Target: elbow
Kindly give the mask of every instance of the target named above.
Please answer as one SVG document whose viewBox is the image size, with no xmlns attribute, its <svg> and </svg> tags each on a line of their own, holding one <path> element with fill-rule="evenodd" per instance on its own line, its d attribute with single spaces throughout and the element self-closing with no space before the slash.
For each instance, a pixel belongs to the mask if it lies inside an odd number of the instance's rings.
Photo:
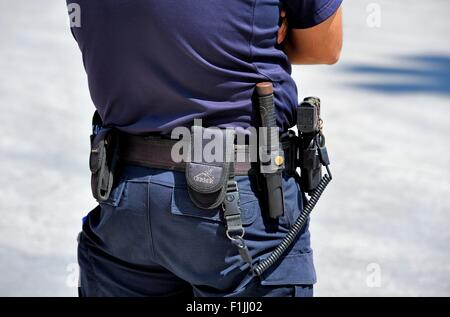
<svg viewBox="0 0 450 317">
<path fill-rule="evenodd" d="M 292 52 L 289 56 L 289 59 L 291 64 L 302 65 L 333 65 L 337 63 L 339 61 L 340 57 L 340 52 L 334 52 L 332 53 L 322 54 L 314 56 L 313 55 L 297 54 L 292 54 Z"/>
<path fill-rule="evenodd" d="M 317 50 L 315 52 L 310 50 L 306 52 L 297 50 L 290 48 L 287 50 L 289 61 L 290 59 L 291 64 L 295 64 L 314 65 L 312 64 L 320 65 L 318 64 L 327 65 L 332 65 L 336 64 L 339 60 L 341 55 L 341 45 L 336 45 L 332 47 L 327 47 L 323 49 Z"/>
<path fill-rule="evenodd" d="M 337 63 L 339 61 L 340 57 L 340 49 L 339 51 L 331 53 L 327 56 L 325 60 L 325 64 L 329 65 L 333 65 Z"/>
<path fill-rule="evenodd" d="M 332 65 L 336 64 L 339 60 L 341 55 L 342 47 L 342 36 L 335 44 L 327 50 L 326 57 L 326 64 L 331 65 Z"/>
</svg>

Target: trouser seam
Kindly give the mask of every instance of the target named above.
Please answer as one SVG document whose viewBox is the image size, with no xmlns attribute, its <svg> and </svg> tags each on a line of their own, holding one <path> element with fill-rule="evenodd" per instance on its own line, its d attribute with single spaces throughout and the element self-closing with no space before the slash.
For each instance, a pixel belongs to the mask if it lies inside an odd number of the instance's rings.
<svg viewBox="0 0 450 317">
<path fill-rule="evenodd" d="M 93 283 L 92 284 L 93 287 L 90 286 L 89 289 L 94 289 L 95 291 L 95 296 L 99 296 L 101 292 L 99 286 L 99 284 L 97 274 L 93 264 L 93 258 L 90 251 L 88 246 L 86 244 L 84 247 L 88 262 L 85 267 L 89 269 L 91 274 L 84 274 L 86 278 L 86 279 L 90 279 Z M 81 277 L 83 273 L 81 265 L 80 266 L 80 287 L 82 292 L 84 296 L 90 297 L 92 295 L 90 294 L 86 295 L 86 292 L 85 292 L 82 284 Z M 79 244 L 79 248 L 83 248 L 81 245 L 82 241 L 82 237 Z"/>
<path fill-rule="evenodd" d="M 153 232 L 151 222 L 150 198 L 150 190 L 151 176 L 149 176 L 147 182 L 147 194 L 146 219 L 146 223 L 148 235 L 148 239 L 147 243 L 151 253 L 155 263 L 156 261 L 157 254 L 156 256 L 155 243 L 155 242 L 153 238 Z"/>
</svg>

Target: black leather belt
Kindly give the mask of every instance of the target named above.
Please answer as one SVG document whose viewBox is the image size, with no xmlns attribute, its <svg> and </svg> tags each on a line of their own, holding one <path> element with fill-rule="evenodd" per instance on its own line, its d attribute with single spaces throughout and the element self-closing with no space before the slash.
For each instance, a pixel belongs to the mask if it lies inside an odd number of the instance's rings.
<svg viewBox="0 0 450 317">
<path fill-rule="evenodd" d="M 129 164 L 152 168 L 180 171 L 185 172 L 185 162 L 174 162 L 171 156 L 172 146 L 179 141 L 170 139 L 162 138 L 158 136 L 140 136 L 121 134 L 121 145 L 120 158 L 122 162 Z M 251 162 L 249 157 L 250 149 L 250 145 L 235 145 L 235 154 L 236 158 L 234 163 L 235 175 L 245 176 L 253 174 L 257 171 L 257 166 L 256 162 Z M 282 142 L 286 160 L 289 158 L 289 143 Z M 253 154 L 258 152 L 254 149 Z M 244 156 L 245 160 L 241 160 Z"/>
<path fill-rule="evenodd" d="M 120 155 L 121 161 L 125 163 L 147 167 L 180 171 L 185 172 L 185 162 L 175 162 L 172 160 L 171 153 L 173 145 L 179 141 L 157 137 L 148 137 L 128 135 L 121 135 L 121 141 L 122 147 Z M 248 160 L 248 161 L 234 163 L 235 175 L 248 175 L 253 173 L 254 168 L 252 163 Z M 242 152 L 244 156 L 249 150 L 248 144 L 244 146 L 236 146 L 235 150 L 236 154 Z"/>
</svg>

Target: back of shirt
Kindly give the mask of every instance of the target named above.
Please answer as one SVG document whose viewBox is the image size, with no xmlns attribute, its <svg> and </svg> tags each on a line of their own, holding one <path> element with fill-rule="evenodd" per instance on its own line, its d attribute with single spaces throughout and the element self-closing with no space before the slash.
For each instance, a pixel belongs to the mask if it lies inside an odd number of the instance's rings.
<svg viewBox="0 0 450 317">
<path fill-rule="evenodd" d="M 168 133 L 177 126 L 190 126 L 195 118 L 203 118 L 203 126 L 236 127 L 247 127 L 254 124 L 254 119 L 257 113 L 252 104 L 252 94 L 256 83 L 269 80 L 274 83 L 278 124 L 284 130 L 294 125 L 297 96 L 296 87 L 290 75 L 290 65 L 285 54 L 276 44 L 276 38 L 279 20 L 280 0 L 67 0 L 68 3 L 78 3 L 81 10 L 80 27 L 73 27 L 72 31 L 82 52 L 92 99 L 105 124 L 115 126 L 126 133 L 141 134 L 156 132 Z M 311 10 L 307 21 L 314 20 L 313 16 L 327 5 L 339 2 L 338 0 L 288 0 L 295 4 L 291 10 Z M 299 3 L 314 3 L 314 8 L 306 8 Z"/>
</svg>

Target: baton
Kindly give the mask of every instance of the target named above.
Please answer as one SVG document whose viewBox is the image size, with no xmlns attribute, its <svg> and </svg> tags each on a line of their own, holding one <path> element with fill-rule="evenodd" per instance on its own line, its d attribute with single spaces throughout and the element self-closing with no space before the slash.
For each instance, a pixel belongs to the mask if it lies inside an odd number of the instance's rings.
<svg viewBox="0 0 450 317">
<path fill-rule="evenodd" d="M 259 134 L 260 171 L 265 180 L 265 187 L 267 196 L 268 212 L 270 218 L 275 219 L 283 215 L 284 211 L 284 197 L 282 183 L 282 172 L 284 168 L 284 152 L 280 147 L 278 127 L 276 121 L 276 115 L 274 103 L 273 85 L 269 82 L 263 82 L 256 85 L 256 89 L 258 97 L 259 110 L 262 130 Z"/>
</svg>

